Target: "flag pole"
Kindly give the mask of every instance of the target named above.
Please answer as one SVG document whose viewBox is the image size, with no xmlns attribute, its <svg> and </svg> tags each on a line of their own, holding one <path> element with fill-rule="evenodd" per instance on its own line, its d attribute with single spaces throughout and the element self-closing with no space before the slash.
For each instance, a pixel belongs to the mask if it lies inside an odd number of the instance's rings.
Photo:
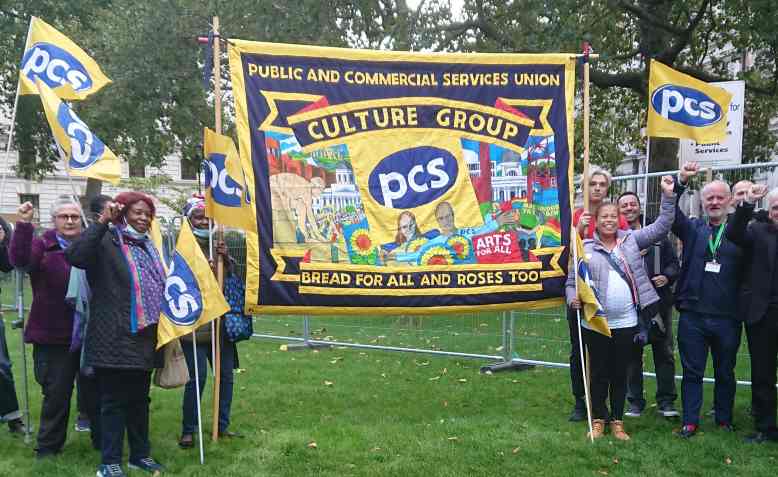
<svg viewBox="0 0 778 477">
<path fill-rule="evenodd" d="M 0 209 L 1 211 L 4 204 L 5 190 L 9 167 L 9 160 L 15 128 L 15 122 L 17 113 L 21 84 L 21 65 L 20 63 L 19 77 L 17 83 L 17 87 L 11 119 L 9 125 L 9 133 L 3 162 L 4 166 L 2 176 L 2 180 L 0 186 Z M 31 17 L 25 42 L 23 49 L 22 58 L 27 50 L 30 39 L 32 26 L 35 16 Z"/>
<path fill-rule="evenodd" d="M 214 379 L 212 433 L 212 440 L 217 441 L 219 437 L 219 414 L 221 373 L 220 346 L 220 317 L 214 320 L 212 339 L 214 355 L 212 362 Z M 214 41 L 213 45 L 214 67 L 215 125 L 216 133 L 222 135 L 221 73 L 221 59 L 219 25 L 219 16 L 213 16 L 213 31 Z M 224 279 L 224 264 L 222 255 L 217 253 L 217 278 L 220 289 L 223 289 Z M 223 225 L 217 225 L 217 237 L 218 241 L 223 241 Z"/>
<path fill-rule="evenodd" d="M 650 136 L 648 135 L 648 131 L 646 128 L 646 156 L 644 168 L 643 189 L 643 195 L 645 203 L 642 208 L 643 208 L 643 212 L 642 227 L 646 227 L 647 214 L 649 202 L 648 193 L 648 181 L 650 154 Z"/>
<path fill-rule="evenodd" d="M 192 329 L 192 335 L 193 357 L 195 372 L 196 402 L 197 408 L 198 434 L 199 452 L 201 465 L 205 464 L 204 463 L 203 435 L 202 424 L 201 400 L 199 376 L 198 356 L 196 338 L 196 330 Z"/>
<path fill-rule="evenodd" d="M 589 167 L 590 145 L 589 141 L 590 129 L 590 104 L 589 77 L 590 69 L 589 56 L 591 52 L 591 47 L 588 41 L 584 41 L 583 46 L 583 106 L 584 110 L 583 121 L 583 179 L 582 183 L 583 201 L 583 208 L 585 212 L 589 213 Z M 586 350 L 586 359 L 584 359 L 584 344 L 582 339 L 581 318 L 580 308 L 576 312 L 577 318 L 577 328 L 579 343 L 579 350 L 584 387 L 587 412 L 587 418 L 591 442 L 594 442 L 591 402 L 589 387 L 589 380 L 590 374 L 588 366 L 590 360 L 588 358 L 588 347 Z M 577 247 L 573 247 L 574 251 L 575 264 L 577 268 Z M 577 230 L 573 227 L 573 231 L 577 234 Z M 571 237 L 577 240 L 579 237 Z M 576 279 L 576 293 L 577 291 L 577 281 Z"/>
</svg>

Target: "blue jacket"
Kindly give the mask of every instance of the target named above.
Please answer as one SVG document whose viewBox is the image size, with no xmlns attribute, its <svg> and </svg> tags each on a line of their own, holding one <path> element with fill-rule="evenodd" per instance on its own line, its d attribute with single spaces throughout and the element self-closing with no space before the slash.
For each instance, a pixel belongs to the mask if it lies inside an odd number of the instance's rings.
<svg viewBox="0 0 778 477">
<path fill-rule="evenodd" d="M 708 247 L 711 234 L 717 231 L 717 227 L 711 227 L 705 219 L 690 219 L 677 206 L 672 231 L 683 243 L 682 265 L 675 292 L 676 308 L 680 311 L 691 311 L 719 315 L 724 318 L 735 318 L 737 312 L 738 288 L 742 277 L 743 251 L 723 234 L 716 260 L 721 264 L 720 273 L 705 272 L 705 264 L 713 259 Z M 686 188 L 676 181 L 676 193 L 679 198 Z"/>
</svg>

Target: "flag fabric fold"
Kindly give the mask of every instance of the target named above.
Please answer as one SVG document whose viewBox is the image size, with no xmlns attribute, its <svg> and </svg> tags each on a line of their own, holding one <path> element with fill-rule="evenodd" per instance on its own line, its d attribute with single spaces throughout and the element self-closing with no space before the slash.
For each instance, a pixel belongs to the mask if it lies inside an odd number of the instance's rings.
<svg viewBox="0 0 778 477">
<path fill-rule="evenodd" d="M 204 136 L 204 155 L 206 159 L 204 165 L 206 208 L 206 215 L 222 225 L 249 231 L 256 230 L 251 196 L 246 177 L 244 165 L 231 138 L 219 134 L 205 127 Z"/>
<path fill-rule="evenodd" d="M 158 328 L 158 348 L 179 337 L 188 334 L 228 312 L 230 308 L 207 260 L 196 240 L 186 220 L 184 220 L 179 235 L 174 255 L 167 274 Z"/>
<path fill-rule="evenodd" d="M 581 302 L 581 309 L 584 318 L 592 330 L 609 337 L 611 336 L 611 332 L 609 328 L 605 314 L 597 293 L 592 284 L 587 261 L 585 255 L 582 240 L 574 228 L 571 232 L 571 240 L 574 240 L 577 253 L 576 273 L 577 289 L 578 295 Z"/>
<path fill-rule="evenodd" d="M 65 157 L 65 167 L 70 175 L 97 179 L 117 185 L 121 177 L 121 163 L 111 150 L 101 141 L 75 113 L 68 104 L 60 99 L 51 88 L 38 79 L 36 84 L 45 113 L 56 142 Z"/>
<path fill-rule="evenodd" d="M 647 133 L 649 137 L 667 137 L 692 139 L 701 144 L 719 142 L 726 138 L 727 115 L 732 97 L 730 93 L 720 87 L 706 83 L 671 68 L 655 60 L 650 62 Z"/>
<path fill-rule="evenodd" d="M 37 17 L 32 17 L 28 36 L 23 53 L 19 77 L 20 95 L 34 95 L 40 93 L 35 81 L 40 80 L 55 92 L 58 97 L 68 100 L 82 100 L 98 91 L 111 82 L 102 71 L 97 63 L 77 45 L 67 37 Z"/>
</svg>

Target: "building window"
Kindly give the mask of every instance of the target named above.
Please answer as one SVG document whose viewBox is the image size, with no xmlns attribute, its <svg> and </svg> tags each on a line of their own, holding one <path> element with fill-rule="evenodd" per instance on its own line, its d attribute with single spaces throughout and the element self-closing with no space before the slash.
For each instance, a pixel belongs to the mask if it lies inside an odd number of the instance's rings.
<svg viewBox="0 0 778 477">
<path fill-rule="evenodd" d="M 144 178 L 146 177 L 145 172 L 145 166 L 141 164 L 135 164 L 131 162 L 129 165 L 129 177 L 135 177 Z"/>
<path fill-rule="evenodd" d="M 34 206 L 33 223 L 40 223 L 40 203 L 39 194 L 19 194 L 19 204 L 24 204 L 22 203 L 29 202 Z"/>
<path fill-rule="evenodd" d="M 200 163 L 199 158 L 188 159 L 182 158 L 181 161 L 181 180 L 197 180 L 200 167 Z"/>
</svg>

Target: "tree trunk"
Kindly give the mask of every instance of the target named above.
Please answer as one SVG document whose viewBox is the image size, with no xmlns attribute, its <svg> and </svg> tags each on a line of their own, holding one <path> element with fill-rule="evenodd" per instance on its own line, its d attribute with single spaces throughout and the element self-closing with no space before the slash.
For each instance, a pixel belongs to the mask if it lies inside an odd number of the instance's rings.
<svg viewBox="0 0 778 477">
<path fill-rule="evenodd" d="M 671 138 L 651 137 L 650 140 L 649 172 L 656 172 L 678 170 L 678 165 L 679 139 Z"/>
<path fill-rule="evenodd" d="M 85 211 L 88 210 L 89 202 L 95 197 L 102 193 L 102 181 L 95 179 L 91 178 L 87 178 L 86 190 L 84 196 L 82 200 L 82 206 Z"/>
</svg>

